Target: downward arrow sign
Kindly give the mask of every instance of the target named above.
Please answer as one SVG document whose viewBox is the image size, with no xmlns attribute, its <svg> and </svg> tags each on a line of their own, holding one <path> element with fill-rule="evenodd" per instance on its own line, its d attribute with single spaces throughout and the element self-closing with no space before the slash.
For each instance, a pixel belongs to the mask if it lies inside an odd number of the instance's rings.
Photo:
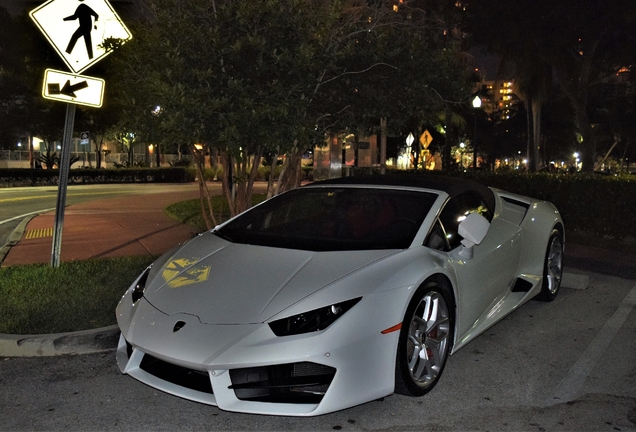
<svg viewBox="0 0 636 432">
<path fill-rule="evenodd" d="M 85 81 L 79 82 L 76 84 L 72 85 L 70 84 L 70 80 L 67 80 L 63 87 L 60 91 L 60 95 L 61 94 L 72 97 L 76 97 L 75 91 L 83 89 L 88 87 L 88 83 Z"/>
</svg>

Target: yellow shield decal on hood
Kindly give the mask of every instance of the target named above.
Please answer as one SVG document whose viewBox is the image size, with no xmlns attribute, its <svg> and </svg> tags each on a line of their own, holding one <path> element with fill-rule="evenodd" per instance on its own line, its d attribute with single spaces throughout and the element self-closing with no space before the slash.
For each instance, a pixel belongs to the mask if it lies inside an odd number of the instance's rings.
<svg viewBox="0 0 636 432">
<path fill-rule="evenodd" d="M 196 259 L 179 258 L 168 263 L 163 269 L 162 276 L 170 288 L 176 288 L 207 281 L 209 279 L 210 271 L 210 266 L 194 266 L 198 260 Z"/>
</svg>

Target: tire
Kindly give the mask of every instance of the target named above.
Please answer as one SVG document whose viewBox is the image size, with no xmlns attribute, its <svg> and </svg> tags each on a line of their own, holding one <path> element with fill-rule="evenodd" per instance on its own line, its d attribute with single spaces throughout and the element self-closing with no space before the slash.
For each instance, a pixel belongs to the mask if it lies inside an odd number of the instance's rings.
<svg viewBox="0 0 636 432">
<path fill-rule="evenodd" d="M 435 281 L 429 281 L 420 287 L 413 297 L 407 309 L 400 333 L 397 351 L 395 393 L 411 396 L 421 396 L 431 391 L 439 379 L 442 373 L 452 346 L 454 326 L 454 306 L 452 293 L 448 287 Z"/>
<path fill-rule="evenodd" d="M 559 230 L 554 229 L 551 234 L 549 239 L 544 262 L 544 268 L 542 286 L 541 292 L 537 296 L 537 300 L 549 302 L 552 301 L 557 297 L 561 283 L 563 270 L 563 250 L 564 252 L 563 236 Z"/>
</svg>

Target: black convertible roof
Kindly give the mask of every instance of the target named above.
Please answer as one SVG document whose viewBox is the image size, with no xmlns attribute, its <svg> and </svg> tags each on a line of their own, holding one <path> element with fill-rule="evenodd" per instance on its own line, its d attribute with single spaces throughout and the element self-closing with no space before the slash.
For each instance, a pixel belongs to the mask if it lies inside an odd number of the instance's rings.
<svg viewBox="0 0 636 432">
<path fill-rule="evenodd" d="M 473 180 L 464 178 L 429 174 L 416 175 L 414 174 L 388 174 L 386 175 L 371 175 L 346 177 L 311 183 L 311 186 L 359 185 L 371 185 L 424 188 L 442 191 L 452 197 L 467 191 L 474 191 L 480 194 L 489 208 L 495 209 L 495 201 L 493 192 L 486 186 Z"/>
</svg>

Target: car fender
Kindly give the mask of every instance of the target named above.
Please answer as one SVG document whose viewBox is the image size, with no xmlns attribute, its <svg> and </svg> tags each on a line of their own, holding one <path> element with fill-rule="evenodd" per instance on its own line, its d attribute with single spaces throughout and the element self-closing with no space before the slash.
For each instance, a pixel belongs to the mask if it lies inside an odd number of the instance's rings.
<svg viewBox="0 0 636 432">
<path fill-rule="evenodd" d="M 326 286 L 299 302 L 289 307 L 272 317 L 273 320 L 307 311 L 308 303 L 317 307 L 330 305 L 334 303 L 383 291 L 388 291 L 400 288 L 417 288 L 427 279 L 431 276 L 440 273 L 450 280 L 454 280 L 453 272 L 449 270 L 446 256 L 421 246 L 399 251 L 354 272 Z M 404 312 L 409 302 L 402 307 Z"/>
<path fill-rule="evenodd" d="M 522 224 L 523 239 L 522 256 L 519 271 L 521 273 L 533 274 L 540 277 L 543 275 L 543 269 L 546 250 L 552 230 L 558 227 L 564 236 L 564 225 L 560 214 L 554 205 L 545 201 L 534 201 L 530 207 L 527 215 Z"/>
</svg>

